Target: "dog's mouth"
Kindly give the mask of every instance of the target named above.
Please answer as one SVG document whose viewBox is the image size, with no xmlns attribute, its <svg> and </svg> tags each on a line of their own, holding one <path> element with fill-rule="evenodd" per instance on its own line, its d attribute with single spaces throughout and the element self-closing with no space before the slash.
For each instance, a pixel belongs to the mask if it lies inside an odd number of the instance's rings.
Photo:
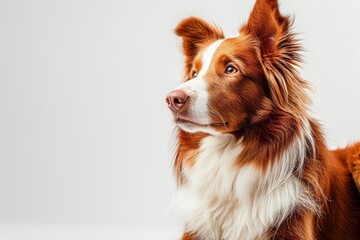
<svg viewBox="0 0 360 240">
<path fill-rule="evenodd" d="M 180 117 L 177 117 L 175 118 L 175 122 L 177 125 L 181 125 L 197 127 L 225 127 L 229 124 L 227 122 L 211 123 L 201 123 L 195 122 L 191 120 Z"/>
</svg>

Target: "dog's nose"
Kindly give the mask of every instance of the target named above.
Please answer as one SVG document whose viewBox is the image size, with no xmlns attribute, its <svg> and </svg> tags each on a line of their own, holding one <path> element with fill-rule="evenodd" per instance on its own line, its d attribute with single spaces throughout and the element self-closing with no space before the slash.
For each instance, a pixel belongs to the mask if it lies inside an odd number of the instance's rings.
<svg viewBox="0 0 360 240">
<path fill-rule="evenodd" d="M 166 100 L 167 103 L 169 108 L 173 111 L 177 112 L 182 110 L 186 104 L 187 98 L 188 100 L 188 95 L 182 90 L 174 90 L 167 95 Z"/>
</svg>

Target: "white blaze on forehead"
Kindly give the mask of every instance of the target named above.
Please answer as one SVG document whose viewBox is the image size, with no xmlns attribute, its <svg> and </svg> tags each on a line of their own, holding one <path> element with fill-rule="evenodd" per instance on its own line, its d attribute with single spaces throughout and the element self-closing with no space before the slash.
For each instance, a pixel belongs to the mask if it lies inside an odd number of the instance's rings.
<svg viewBox="0 0 360 240">
<path fill-rule="evenodd" d="M 204 75 L 208 70 L 214 54 L 218 48 L 220 44 L 225 40 L 223 38 L 222 40 L 218 40 L 207 47 L 203 53 L 202 60 L 202 66 L 201 70 L 198 74 L 198 77 L 200 77 Z"/>
</svg>

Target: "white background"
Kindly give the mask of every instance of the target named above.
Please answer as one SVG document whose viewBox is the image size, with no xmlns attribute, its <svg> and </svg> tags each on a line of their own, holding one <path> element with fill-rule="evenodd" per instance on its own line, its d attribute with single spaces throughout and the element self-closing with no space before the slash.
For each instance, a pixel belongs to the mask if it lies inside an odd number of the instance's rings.
<svg viewBox="0 0 360 240">
<path fill-rule="evenodd" d="M 226 33 L 234 33 L 247 18 L 253 5 L 254 0 L 171 0 L 135 1 L 87 0 L 0 0 L 0 231 L 0 235 L 10 239 L 111 239 L 175 239 L 177 234 L 170 226 L 176 225 L 166 210 L 174 190 L 171 163 L 174 145 L 171 139 L 174 126 L 164 100 L 167 93 L 181 82 L 183 59 L 181 55 L 180 40 L 172 32 L 179 21 L 191 15 L 201 17 L 222 27 Z M 314 114 L 324 126 L 330 147 L 343 146 L 360 138 L 360 4 L 358 0 L 346 0 L 342 1 L 284 0 L 281 4 L 282 13 L 295 15 L 295 26 L 306 50 L 303 74 L 314 86 Z"/>
</svg>

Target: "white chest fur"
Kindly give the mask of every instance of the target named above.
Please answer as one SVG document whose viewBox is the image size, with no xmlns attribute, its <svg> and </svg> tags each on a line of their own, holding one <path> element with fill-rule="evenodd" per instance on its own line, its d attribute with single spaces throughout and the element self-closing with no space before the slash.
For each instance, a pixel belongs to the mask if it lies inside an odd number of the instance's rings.
<svg viewBox="0 0 360 240">
<path fill-rule="evenodd" d="M 269 167 L 265 174 L 250 164 L 239 168 L 234 167 L 234 163 L 237 159 L 242 149 L 240 141 L 236 141 L 232 135 L 209 136 L 202 141 L 200 152 L 193 167 L 185 169 L 186 183 L 179 188 L 173 203 L 174 210 L 184 222 L 186 231 L 196 232 L 202 239 L 211 240 L 240 240 L 263 239 L 264 234 L 269 228 L 279 224 L 289 215 L 297 204 L 309 205 L 313 204 L 300 182 L 293 174 L 295 168 L 299 167 L 294 158 L 304 158 L 302 150 L 304 139 L 297 139 L 281 157 L 276 165 Z"/>
</svg>

